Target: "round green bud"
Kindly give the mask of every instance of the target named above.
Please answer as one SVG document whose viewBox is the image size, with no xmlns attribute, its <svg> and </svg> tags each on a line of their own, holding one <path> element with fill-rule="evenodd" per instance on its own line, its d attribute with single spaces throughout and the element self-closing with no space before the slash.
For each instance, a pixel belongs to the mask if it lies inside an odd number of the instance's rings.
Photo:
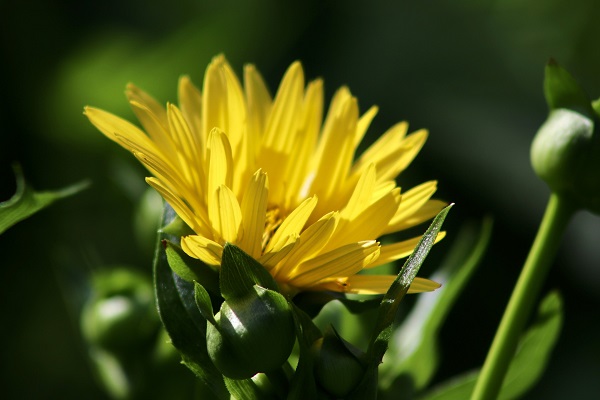
<svg viewBox="0 0 600 400">
<path fill-rule="evenodd" d="M 280 367 L 288 358 L 292 350 L 295 340 L 295 326 L 291 309 L 285 298 L 279 293 L 255 285 L 248 295 L 240 298 L 229 299 L 223 303 L 220 310 L 215 316 L 215 324 L 208 323 L 207 328 L 207 349 L 211 359 L 219 371 L 224 375 L 233 379 L 247 379 L 260 372 L 268 372 Z"/>
<path fill-rule="evenodd" d="M 357 386 L 361 382 L 366 370 L 364 365 L 360 359 L 363 352 L 344 340 L 332 329 L 326 331 L 324 337 L 316 341 L 313 345 L 311 349 L 315 358 L 315 376 L 318 383 L 327 393 L 335 398 L 344 398 L 350 394 Z"/>
<path fill-rule="evenodd" d="M 565 108 L 556 108 L 551 111 L 547 119 L 537 132 L 531 147 L 531 161 L 536 174 L 545 181 L 553 192 L 567 197 L 577 206 L 588 209 L 596 213 L 600 213 L 600 138 L 594 132 L 594 120 L 582 113 Z"/>
<path fill-rule="evenodd" d="M 83 308 L 81 318 L 81 327 L 84 338 L 91 344 L 113 352 L 127 352 L 138 348 L 154 338 L 160 326 L 155 310 L 152 288 L 151 284 L 147 278 L 130 270 L 120 268 L 103 272 L 94 277 L 93 286 L 93 294 Z"/>
</svg>

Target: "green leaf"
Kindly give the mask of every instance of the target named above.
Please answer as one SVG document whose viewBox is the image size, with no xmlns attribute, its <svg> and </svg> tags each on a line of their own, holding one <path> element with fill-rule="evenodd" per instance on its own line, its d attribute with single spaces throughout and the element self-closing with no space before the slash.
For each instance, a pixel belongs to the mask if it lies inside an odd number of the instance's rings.
<svg viewBox="0 0 600 400">
<path fill-rule="evenodd" d="M 230 243 L 226 243 L 223 250 L 220 277 L 220 281 L 221 295 L 227 300 L 231 298 L 242 297 L 253 291 L 253 286 L 256 285 L 279 292 L 276 282 L 266 269 L 257 261 L 238 247 Z"/>
<path fill-rule="evenodd" d="M 210 296 L 206 290 L 202 285 L 197 282 L 194 283 L 195 291 L 195 301 L 197 306 L 200 313 L 207 321 L 216 326 L 216 322 L 214 318 L 213 310 L 211 301 Z"/>
<path fill-rule="evenodd" d="M 388 291 L 384 296 L 379 307 L 376 321 L 367 352 L 367 360 L 368 364 L 365 376 L 353 394 L 353 398 L 374 398 L 376 393 L 378 377 L 378 367 L 387 349 L 392 333 L 393 325 L 400 303 L 410 286 L 434 243 L 436 238 L 449 211 L 453 205 L 451 204 L 442 210 L 435 218 L 404 265 Z"/>
<path fill-rule="evenodd" d="M 382 299 L 379 309 L 374 331 L 372 335 L 368 351 L 371 366 L 376 368 L 380 363 L 388 346 L 388 342 L 391 336 L 393 323 L 401 300 L 408 291 L 409 288 L 434 243 L 438 233 L 452 205 L 450 205 L 442 210 L 436 217 L 419 242 L 419 243 L 402 268 L 398 276 Z"/>
<path fill-rule="evenodd" d="M 552 350 L 557 342 L 563 321 L 563 306 L 561 296 L 556 292 L 552 292 L 545 297 L 540 306 L 534 323 L 523 336 L 515 356 L 512 360 L 506 376 L 498 400 L 505 400 L 518 398 L 534 385 L 542 375 L 549 360 Z M 448 382 L 441 385 L 419 399 L 423 400 L 460 400 L 469 398 L 475 386 L 479 374 L 478 370 L 452 379 Z"/>
<path fill-rule="evenodd" d="M 184 280 L 189 282 L 196 281 L 215 295 L 219 295 L 219 276 L 218 271 L 199 260 L 190 257 L 177 245 L 167 240 L 163 240 L 162 242 L 165 249 L 168 263 L 172 270 L 180 277 Z"/>
<path fill-rule="evenodd" d="M 230 399 L 225 387 L 222 376 L 213 365 L 206 349 L 205 322 L 203 328 L 198 321 L 202 318 L 195 303 L 193 289 L 190 290 L 191 284 L 180 279 L 172 271 L 168 264 L 167 257 L 160 239 L 174 239 L 163 233 L 159 238 L 154 263 L 154 274 L 157 305 L 160 318 L 175 348 L 180 352 L 183 362 L 213 393 L 216 399 Z M 162 222 L 170 221 L 174 216 L 174 212 L 170 206 L 165 203 L 165 209 Z"/>
<path fill-rule="evenodd" d="M 593 115 L 589 97 L 569 72 L 562 68 L 555 60 L 552 59 L 547 63 L 545 71 L 544 90 L 547 103 L 550 109 L 565 108 L 582 113 L 589 117 Z"/>
<path fill-rule="evenodd" d="M 492 233 L 492 222 L 490 218 L 486 218 L 479 227 L 468 225 L 462 228 L 442 266 L 431 278 L 435 281 L 442 283 L 442 288 L 433 293 L 419 295 L 411 312 L 405 319 L 400 327 L 396 329 L 389 343 L 389 349 L 380 368 L 380 387 L 393 393 L 422 390 L 429 383 L 438 366 L 438 333 L 453 305 L 483 257 Z M 410 376 L 409 380 L 404 378 Z"/>
<path fill-rule="evenodd" d="M 0 235 L 10 227 L 34 214 L 44 208 L 50 205 L 57 200 L 68 197 L 81 191 L 89 186 L 89 181 L 83 181 L 78 183 L 57 191 L 35 192 L 31 187 L 27 185 L 22 173 L 20 166 L 14 165 L 13 167 L 16 178 L 16 192 L 9 200 L 0 203 Z"/>
</svg>

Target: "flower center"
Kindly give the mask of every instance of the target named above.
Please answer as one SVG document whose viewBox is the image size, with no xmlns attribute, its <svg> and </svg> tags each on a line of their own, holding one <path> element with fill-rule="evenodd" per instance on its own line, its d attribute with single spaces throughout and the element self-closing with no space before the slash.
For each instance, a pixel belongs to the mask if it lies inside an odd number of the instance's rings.
<svg viewBox="0 0 600 400">
<path fill-rule="evenodd" d="M 264 250 L 283 221 L 280 210 L 279 206 L 270 206 L 266 212 L 265 227 L 262 238 L 262 248 L 264 252 Z"/>
</svg>

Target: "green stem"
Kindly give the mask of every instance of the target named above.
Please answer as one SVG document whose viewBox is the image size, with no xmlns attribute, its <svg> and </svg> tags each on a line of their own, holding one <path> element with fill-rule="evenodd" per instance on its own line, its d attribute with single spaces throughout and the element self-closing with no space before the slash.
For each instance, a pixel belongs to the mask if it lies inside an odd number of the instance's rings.
<svg viewBox="0 0 600 400">
<path fill-rule="evenodd" d="M 470 400 L 489 400 L 496 399 L 510 363 L 515 353 L 519 338 L 532 311 L 558 248 L 561 237 L 575 209 L 565 198 L 553 193 L 550 198 L 542 221 L 535 239 L 499 326 Z"/>
</svg>

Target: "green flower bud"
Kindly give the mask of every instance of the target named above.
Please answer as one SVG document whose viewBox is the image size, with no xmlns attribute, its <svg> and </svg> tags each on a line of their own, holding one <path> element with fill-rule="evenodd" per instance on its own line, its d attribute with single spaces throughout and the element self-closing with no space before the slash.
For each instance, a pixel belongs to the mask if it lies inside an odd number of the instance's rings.
<svg viewBox="0 0 600 400">
<path fill-rule="evenodd" d="M 210 357 L 217 368 L 223 375 L 235 379 L 247 379 L 260 372 L 268 372 L 280 367 L 288 358 L 292 350 L 295 340 L 295 327 L 291 309 L 285 298 L 279 293 L 255 285 L 248 295 L 238 298 L 231 298 L 223 303 L 219 312 L 215 315 L 214 322 L 207 325 L 207 349 Z"/>
<path fill-rule="evenodd" d="M 361 361 L 364 353 L 342 338 L 338 334 L 332 327 L 325 332 L 324 337 L 318 340 L 313 344 L 312 349 L 315 359 L 315 375 L 318 383 L 327 393 L 337 398 L 343 398 L 350 394 L 357 386 L 361 381 L 366 371 L 365 364 Z"/>
<path fill-rule="evenodd" d="M 552 61 L 546 68 L 545 89 L 547 101 L 551 109 L 547 119 L 538 131 L 531 146 L 531 161 L 536 174 L 546 182 L 552 191 L 571 200 L 576 206 L 585 208 L 600 214 L 600 137 L 595 131 L 595 113 L 589 100 L 583 91 L 569 74 Z"/>
<path fill-rule="evenodd" d="M 160 326 L 155 310 L 152 286 L 147 278 L 130 270 L 120 268 L 102 272 L 94 277 L 93 285 L 94 289 L 93 294 L 83 308 L 81 318 L 81 327 L 84 338 L 91 344 L 113 352 L 122 352 L 136 349 L 154 338 Z"/>
</svg>

